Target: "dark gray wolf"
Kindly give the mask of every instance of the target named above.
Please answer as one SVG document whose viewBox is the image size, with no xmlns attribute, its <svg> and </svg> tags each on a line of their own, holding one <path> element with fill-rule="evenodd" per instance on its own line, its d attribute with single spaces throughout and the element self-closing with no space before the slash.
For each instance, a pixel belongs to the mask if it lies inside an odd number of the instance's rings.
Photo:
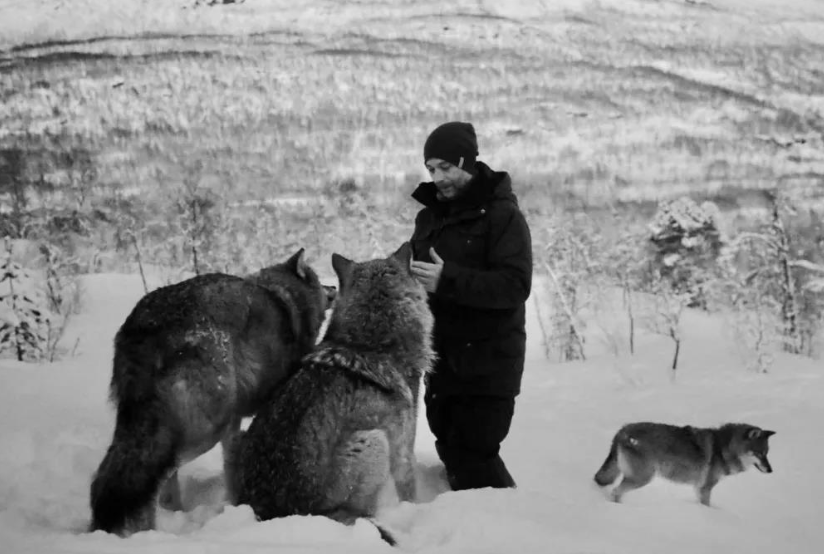
<svg viewBox="0 0 824 554">
<path fill-rule="evenodd" d="M 768 440 L 775 432 L 744 423 L 728 423 L 716 428 L 681 427 L 659 423 L 642 422 L 624 425 L 615 435 L 608 456 L 593 478 L 599 486 L 605 487 L 615 482 L 619 475 L 623 477 L 619 484 L 609 493 L 614 502 L 620 502 L 623 494 L 646 485 L 657 475 L 677 483 L 691 484 L 695 489 L 699 501 L 709 507 L 711 490 L 722 478 L 742 472 L 752 466 L 764 473 L 772 473 L 772 468 L 767 458 L 769 447 Z"/>
<path fill-rule="evenodd" d="M 117 410 L 112 442 L 94 477 L 90 492 L 92 519 L 90 528 L 124 535 L 153 528 L 159 489 L 164 486 L 162 502 L 172 509 L 181 509 L 177 468 L 211 449 L 220 440 L 224 446 L 239 428 L 241 418 L 252 415 L 274 387 L 298 368 L 300 359 L 313 348 L 326 311 L 335 296 L 335 287 L 324 287 L 305 261 L 303 248 L 283 263 L 269 267 L 245 278 L 217 273 L 198 276 L 148 293 L 138 302 L 115 336 L 110 398 Z"/>
<path fill-rule="evenodd" d="M 414 449 L 419 389 L 423 375 L 430 370 L 433 358 L 430 335 L 433 322 L 424 289 L 410 274 L 411 248 L 407 242 L 389 258 L 356 263 L 334 253 L 332 263 L 339 280 L 339 294 L 323 341 L 303 361 L 302 368 L 273 394 L 272 400 L 259 411 L 246 432 L 232 444 L 228 472 L 233 478 L 239 504 L 249 504 L 260 520 L 296 514 L 323 515 L 350 525 L 359 517 L 372 519 L 387 501 L 414 501 L 416 486 Z M 376 523 L 385 541 L 395 544 L 391 534 Z"/>
</svg>

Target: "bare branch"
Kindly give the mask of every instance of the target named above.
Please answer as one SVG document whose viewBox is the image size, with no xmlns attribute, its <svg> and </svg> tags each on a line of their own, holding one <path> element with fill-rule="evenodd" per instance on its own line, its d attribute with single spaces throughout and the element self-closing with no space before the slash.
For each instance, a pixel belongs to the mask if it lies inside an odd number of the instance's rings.
<svg viewBox="0 0 824 554">
<path fill-rule="evenodd" d="M 793 267 L 797 267 L 801 268 L 818 273 L 824 274 L 824 265 L 814 263 L 807 260 L 791 260 L 787 263 Z"/>
<path fill-rule="evenodd" d="M 547 270 L 557 290 L 558 295 L 562 307 L 569 320 L 571 328 L 571 332 L 574 336 L 579 347 L 582 359 L 586 359 L 584 352 L 584 347 L 581 335 L 578 331 L 575 321 L 575 316 L 564 294 L 564 292 L 556 273 L 549 262 L 544 262 L 544 266 Z"/>
<path fill-rule="evenodd" d="M 739 243 L 749 240 L 758 240 L 766 243 L 777 250 L 781 248 L 781 244 L 773 237 L 759 233 L 747 232 L 742 232 L 733 239 L 733 246 L 738 246 Z"/>
</svg>

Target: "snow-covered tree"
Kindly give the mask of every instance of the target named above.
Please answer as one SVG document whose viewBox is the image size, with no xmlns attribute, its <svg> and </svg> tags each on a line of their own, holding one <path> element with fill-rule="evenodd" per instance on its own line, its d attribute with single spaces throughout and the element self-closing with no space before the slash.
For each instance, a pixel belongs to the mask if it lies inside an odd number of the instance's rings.
<svg viewBox="0 0 824 554">
<path fill-rule="evenodd" d="M 49 328 L 51 317 L 47 298 L 30 273 L 12 258 L 12 240 L 6 236 L 4 253 L 0 259 L 0 353 L 10 350 L 19 361 L 40 360 L 46 355 L 49 341 Z"/>
<path fill-rule="evenodd" d="M 725 239 L 718 215 L 719 209 L 709 201 L 699 205 L 687 196 L 670 201 L 661 203 L 653 219 L 648 226 L 650 242 L 653 254 L 653 262 L 652 269 L 658 277 L 669 282 L 676 293 L 689 295 L 691 306 L 706 307 L 704 285 L 709 276 L 714 270 L 715 263 Z"/>
</svg>

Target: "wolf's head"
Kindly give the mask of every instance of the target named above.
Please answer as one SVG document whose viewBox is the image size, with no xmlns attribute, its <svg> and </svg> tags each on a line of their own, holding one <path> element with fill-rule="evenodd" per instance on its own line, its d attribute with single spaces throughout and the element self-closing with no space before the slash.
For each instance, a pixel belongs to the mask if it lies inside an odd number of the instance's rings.
<svg viewBox="0 0 824 554">
<path fill-rule="evenodd" d="M 404 356 L 412 355 L 425 361 L 420 369 L 427 372 L 431 358 L 431 333 L 433 322 L 425 291 L 412 275 L 410 270 L 411 250 L 409 243 L 405 243 L 389 257 L 361 262 L 354 262 L 336 253 L 332 255 L 332 264 L 339 280 L 339 293 L 326 335 L 327 339 L 338 340 L 367 351 Z"/>
<path fill-rule="evenodd" d="M 753 466 L 763 473 L 772 473 L 772 467 L 767 457 L 769 450 L 768 438 L 776 433 L 774 431 L 762 429 L 756 426 L 745 424 L 732 424 L 734 435 L 730 445 L 732 452 L 740 462 L 743 468 L 746 469 Z"/>
<path fill-rule="evenodd" d="M 294 314 L 305 314 L 309 318 L 312 330 L 315 335 L 319 332 L 325 313 L 332 305 L 337 295 L 336 287 L 332 286 L 322 285 L 315 271 L 306 261 L 304 248 L 300 248 L 297 252 L 281 263 L 264 268 L 246 277 L 247 280 L 276 293 L 282 300 L 288 304 L 289 311 Z"/>
</svg>

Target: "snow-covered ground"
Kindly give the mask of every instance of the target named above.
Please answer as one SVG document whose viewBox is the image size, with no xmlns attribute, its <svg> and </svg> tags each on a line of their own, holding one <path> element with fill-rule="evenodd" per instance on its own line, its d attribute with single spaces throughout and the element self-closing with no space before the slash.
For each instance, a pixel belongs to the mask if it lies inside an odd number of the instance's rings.
<svg viewBox="0 0 824 554">
<path fill-rule="evenodd" d="M 381 518 L 399 532 L 400 550 L 418 552 L 535 552 L 632 554 L 821 552 L 824 536 L 821 515 L 824 481 L 820 468 L 823 451 L 821 425 L 824 418 L 824 375 L 820 361 L 781 356 L 771 374 L 756 375 L 743 371 L 721 322 L 696 313 L 687 314 L 678 382 L 669 382 L 670 340 L 663 337 L 643 336 L 635 357 L 618 361 L 610 356 L 593 354 L 586 363 L 556 364 L 544 361 L 535 313 L 530 302 L 528 363 L 511 433 L 504 444 L 503 455 L 520 486 L 514 490 L 447 491 L 429 432 L 422 418 L 417 443 L 422 503 L 399 505 Z M 143 291 L 139 276 L 110 274 L 86 276 L 84 310 L 74 320 L 65 341 L 77 345 L 76 356 L 47 366 L 0 360 L 0 548 L 3 553 L 141 553 L 259 552 L 298 553 L 391 551 L 368 523 L 347 527 L 321 517 L 294 517 L 257 523 L 249 507 L 224 507 L 219 447 L 189 465 L 183 472 L 185 512 L 159 512 L 158 530 L 123 539 L 100 532 L 87 534 L 89 482 L 110 441 L 114 415 L 106 400 L 113 334 Z M 592 475 L 604 459 L 612 433 L 624 422 L 643 419 L 708 426 L 727 421 L 745 421 L 775 430 L 770 457 L 775 472 L 768 475 L 753 470 L 722 482 L 714 492 L 712 509 L 697 504 L 690 488 L 658 481 L 626 497 L 623 505 L 610 504 L 592 482 Z"/>
</svg>

